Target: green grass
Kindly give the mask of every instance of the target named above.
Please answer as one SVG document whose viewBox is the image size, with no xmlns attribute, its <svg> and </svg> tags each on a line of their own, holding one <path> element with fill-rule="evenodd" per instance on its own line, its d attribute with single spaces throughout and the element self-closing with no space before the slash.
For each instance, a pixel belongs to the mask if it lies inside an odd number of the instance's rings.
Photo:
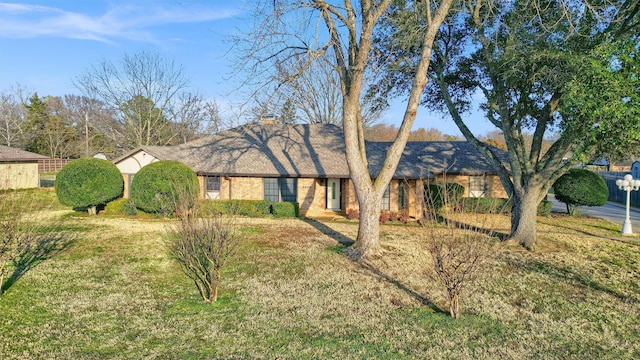
<svg viewBox="0 0 640 360">
<path fill-rule="evenodd" d="M 358 264 L 347 258 L 335 234 L 354 239 L 358 224 L 343 222 L 326 222 L 321 225 L 334 231 L 328 237 L 310 223 L 295 219 L 243 219 L 239 225 L 245 238 L 236 257 L 224 271 L 219 301 L 211 305 L 203 304 L 194 286 L 164 249 L 166 221 L 131 218 L 68 216 L 56 213 L 63 222 L 59 227 L 76 235 L 72 245 L 40 262 L 17 281 L 0 298 L 0 359 L 142 359 L 278 359 L 383 359 L 640 359 L 640 244 L 618 240 L 618 230 L 594 218 L 539 219 L 540 246 L 533 253 L 503 242 L 494 245 L 495 255 L 485 273 L 469 285 L 467 295 L 463 297 L 463 313 L 458 321 L 449 318 L 444 290 L 429 274 L 430 257 L 425 254 L 423 229 L 415 226 L 382 226 L 385 257 Z"/>
</svg>

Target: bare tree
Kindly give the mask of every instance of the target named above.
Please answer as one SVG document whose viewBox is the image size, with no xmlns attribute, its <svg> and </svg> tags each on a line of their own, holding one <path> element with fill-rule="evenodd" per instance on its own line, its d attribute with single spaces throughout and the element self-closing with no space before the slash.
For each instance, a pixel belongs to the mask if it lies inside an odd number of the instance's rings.
<svg viewBox="0 0 640 360">
<path fill-rule="evenodd" d="M 184 143 L 195 139 L 203 135 L 213 134 L 221 129 L 222 123 L 217 104 L 214 100 L 205 100 L 202 96 L 190 93 L 181 93 L 177 100 L 168 111 L 171 113 L 170 118 L 181 120 L 173 122 L 173 129 L 175 137 L 172 142 L 174 144 Z"/>
<path fill-rule="evenodd" d="M 483 214 L 478 213 L 480 202 L 474 208 L 472 202 L 473 198 L 463 199 L 460 193 L 456 193 L 455 187 L 450 188 L 445 176 L 442 184 L 431 184 L 426 188 L 423 207 L 426 213 L 423 217 L 422 223 L 426 231 L 426 248 L 431 256 L 434 276 L 446 289 L 451 317 L 457 319 L 461 312 L 460 307 L 461 301 L 471 282 L 481 276 L 492 256 L 490 249 L 492 239 L 497 222 L 491 220 L 489 213 L 503 211 L 496 205 L 484 210 Z M 473 214 L 464 214 L 465 208 L 469 208 Z M 469 201 L 468 206 L 464 201 Z"/>
<path fill-rule="evenodd" d="M 176 205 L 178 221 L 170 229 L 171 233 L 168 245 L 168 251 L 179 263 L 183 272 L 194 282 L 204 302 L 209 303 L 216 302 L 218 295 L 218 290 L 221 280 L 221 270 L 237 251 L 241 239 L 234 221 L 234 217 L 228 217 L 215 213 L 204 213 L 199 206 L 197 200 L 189 196 L 184 196 L 187 192 L 179 189 Z"/>
<path fill-rule="evenodd" d="M 18 84 L 11 89 L 3 91 L 0 95 L 0 140 L 2 144 L 9 146 L 19 146 L 23 144 L 24 136 L 24 130 L 26 118 L 26 113 L 23 104 L 29 96 L 27 89 Z"/>
<path fill-rule="evenodd" d="M 71 243 L 72 237 L 63 231 L 59 231 L 60 225 L 56 220 L 48 219 L 48 221 L 43 221 L 44 211 L 51 205 L 38 200 L 31 192 L 21 191 L 14 192 L 0 192 L 0 296 L 14 282 L 35 265 L 53 254 L 63 249 Z"/>
<path fill-rule="evenodd" d="M 69 95 L 65 95 L 63 99 L 64 111 L 64 116 L 68 118 L 76 130 L 77 135 L 76 144 L 76 155 L 79 157 L 89 157 L 94 155 L 99 152 L 110 155 L 114 155 L 121 142 L 118 133 L 113 130 L 118 128 L 114 113 L 106 107 L 105 103 L 99 100 L 85 96 Z"/>
<path fill-rule="evenodd" d="M 193 129 L 192 122 L 194 99 L 200 100 L 199 96 L 186 93 L 188 81 L 181 67 L 155 53 L 140 52 L 133 55 L 125 55 L 120 63 L 116 64 L 104 61 L 92 67 L 75 80 L 76 87 L 89 97 L 101 100 L 110 108 L 118 113 L 123 136 L 127 141 L 129 147 L 144 145 L 164 145 L 172 143 L 179 134 L 173 131 L 176 123 L 187 129 Z M 187 106 L 183 110 L 180 106 Z"/>
<path fill-rule="evenodd" d="M 339 78 L 342 108 L 341 120 L 345 138 L 346 154 L 351 179 L 354 183 L 360 210 L 359 229 L 355 244 L 349 251 L 355 259 L 382 254 L 379 239 L 379 220 L 381 199 L 395 171 L 411 130 L 423 90 L 427 82 L 427 71 L 431 57 L 432 46 L 438 30 L 450 11 L 454 0 L 394 2 L 390 0 L 372 1 L 344 1 L 341 5 L 323 0 L 293 1 L 263 1 L 257 3 L 259 22 L 250 36 L 250 60 L 254 66 L 253 79 L 261 79 L 265 73 L 269 72 L 274 58 L 284 64 L 297 59 L 304 59 L 299 69 L 301 74 L 317 61 L 328 61 Z M 425 30 L 418 46 L 421 50 L 421 54 L 412 65 L 416 72 L 398 135 L 388 151 L 381 172 L 372 179 L 369 172 L 364 139 L 364 122 L 363 99 L 366 95 L 367 84 L 373 72 L 371 56 L 374 52 L 373 35 L 385 17 L 392 13 L 407 8 L 416 9 L 415 15 L 426 18 Z"/>
</svg>

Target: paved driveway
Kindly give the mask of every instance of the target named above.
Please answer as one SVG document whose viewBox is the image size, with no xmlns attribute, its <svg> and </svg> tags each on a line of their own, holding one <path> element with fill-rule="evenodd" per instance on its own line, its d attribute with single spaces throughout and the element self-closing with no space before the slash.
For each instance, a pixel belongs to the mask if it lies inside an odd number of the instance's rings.
<svg viewBox="0 0 640 360">
<path fill-rule="evenodd" d="M 601 218 L 609 220 L 615 223 L 619 223 L 621 227 L 626 217 L 626 207 L 623 205 L 611 202 L 607 202 L 604 206 L 598 207 L 580 207 L 579 210 L 582 214 Z M 630 219 L 635 233 L 640 232 L 640 209 L 634 208 L 630 208 Z M 552 211 L 555 212 L 562 212 L 566 213 L 566 205 L 556 200 L 553 195 L 549 195 L 548 199 L 552 201 L 554 204 Z"/>
</svg>

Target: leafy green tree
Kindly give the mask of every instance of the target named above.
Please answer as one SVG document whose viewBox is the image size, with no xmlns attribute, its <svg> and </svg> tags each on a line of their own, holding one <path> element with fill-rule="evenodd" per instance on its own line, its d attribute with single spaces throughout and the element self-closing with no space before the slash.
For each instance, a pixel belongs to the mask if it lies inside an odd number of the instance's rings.
<svg viewBox="0 0 640 360">
<path fill-rule="evenodd" d="M 287 99 L 282 106 L 280 111 L 279 118 L 279 122 L 286 124 L 294 124 L 297 122 L 296 115 L 296 107 L 290 99 Z"/>
<path fill-rule="evenodd" d="M 557 179 L 553 186 L 556 199 L 566 204 L 568 213 L 576 216 L 579 206 L 601 206 L 605 204 L 608 199 L 609 192 L 605 180 L 594 172 L 584 169 L 572 169 Z"/>
<path fill-rule="evenodd" d="M 146 165 L 137 173 L 132 182 L 131 187 L 131 199 L 136 207 L 148 213 L 162 213 L 169 214 L 178 210 L 176 206 L 185 204 L 182 200 L 196 198 L 199 192 L 199 183 L 196 174 L 187 166 L 177 161 L 167 160 L 163 160 Z"/>
<path fill-rule="evenodd" d="M 123 178 L 117 167 L 109 161 L 95 158 L 85 158 L 75 160 L 66 165 L 56 176 L 55 188 L 58 199 L 64 205 L 76 208 L 86 208 L 90 214 L 96 214 L 97 206 L 107 204 L 108 202 L 121 196 L 123 192 L 124 184 Z"/>
<path fill-rule="evenodd" d="M 46 146 L 40 135 L 43 133 L 49 120 L 49 111 L 45 102 L 40 98 L 36 91 L 29 99 L 29 103 L 25 105 L 27 112 L 27 126 L 31 135 L 26 147 L 28 151 L 44 155 Z"/>
<path fill-rule="evenodd" d="M 433 109 L 448 113 L 468 141 L 491 161 L 513 203 L 510 238 L 530 249 L 536 244 L 536 208 L 554 182 L 578 162 L 615 149 L 623 149 L 638 141 L 639 96 L 640 80 L 638 76 L 638 31 L 640 3 L 633 1 L 610 1 L 574 0 L 519 2 L 476 0 L 463 3 L 465 8 L 447 23 L 434 45 L 434 57 L 430 69 L 430 80 L 421 102 Z M 426 24 L 423 19 L 408 12 L 399 12 L 388 18 L 387 28 L 378 34 L 377 41 L 383 50 L 390 53 L 393 61 L 381 64 L 386 75 L 380 85 L 383 95 L 400 95 L 416 74 L 407 64 L 419 55 L 419 35 Z M 467 127 L 472 120 L 463 117 L 478 96 L 483 96 L 481 107 L 487 120 L 502 132 L 509 157 L 505 160 Z M 556 141 L 545 151 L 545 138 L 555 134 Z"/>
<path fill-rule="evenodd" d="M 63 101 L 58 97 L 53 97 L 49 96 L 41 98 L 35 92 L 29 100 L 29 104 L 25 104 L 27 111 L 27 124 L 26 129 L 29 134 L 29 140 L 27 144 L 27 150 L 37 153 L 55 158 L 67 158 L 73 156 L 74 152 L 76 133 L 69 118 L 65 115 Z"/>
</svg>

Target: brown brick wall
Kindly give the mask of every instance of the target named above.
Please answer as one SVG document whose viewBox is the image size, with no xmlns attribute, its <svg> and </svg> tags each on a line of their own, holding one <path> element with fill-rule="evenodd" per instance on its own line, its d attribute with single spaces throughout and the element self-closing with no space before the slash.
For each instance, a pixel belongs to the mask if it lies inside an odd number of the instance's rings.
<svg viewBox="0 0 640 360">
<path fill-rule="evenodd" d="M 264 189 L 263 178 L 234 177 L 233 178 L 229 178 L 231 190 L 230 193 L 230 199 L 260 200 L 264 200 Z"/>
<path fill-rule="evenodd" d="M 301 215 L 310 217 L 317 216 L 326 209 L 326 179 L 299 178 L 298 181 L 298 201 L 300 208 L 300 213 Z"/>
</svg>

